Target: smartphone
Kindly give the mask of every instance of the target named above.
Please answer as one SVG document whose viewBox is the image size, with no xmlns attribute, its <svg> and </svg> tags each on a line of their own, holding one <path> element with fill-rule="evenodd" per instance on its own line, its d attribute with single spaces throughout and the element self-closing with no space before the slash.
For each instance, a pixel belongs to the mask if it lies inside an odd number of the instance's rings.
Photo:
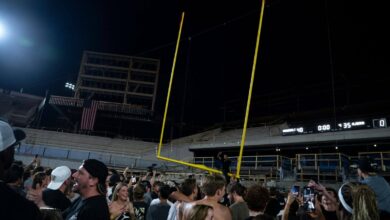
<svg viewBox="0 0 390 220">
<path fill-rule="evenodd" d="M 306 212 L 314 212 L 315 210 L 315 192 L 313 188 L 309 187 L 304 187 L 303 192 L 303 194 L 304 208 Z"/>
<path fill-rule="evenodd" d="M 296 185 L 294 185 L 291 187 L 291 191 L 292 195 L 297 196 L 298 196 L 298 195 L 300 191 L 300 186 Z"/>
</svg>

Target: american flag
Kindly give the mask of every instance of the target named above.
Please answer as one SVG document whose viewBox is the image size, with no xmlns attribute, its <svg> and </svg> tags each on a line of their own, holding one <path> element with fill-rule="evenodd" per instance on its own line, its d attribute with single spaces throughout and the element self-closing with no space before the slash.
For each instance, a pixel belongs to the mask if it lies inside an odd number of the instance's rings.
<svg viewBox="0 0 390 220">
<path fill-rule="evenodd" d="M 88 100 L 84 100 L 84 106 L 82 114 L 80 129 L 83 130 L 93 130 L 94 125 L 96 116 L 96 114 L 98 107 L 98 101 L 89 100 L 87 99 Z"/>
</svg>

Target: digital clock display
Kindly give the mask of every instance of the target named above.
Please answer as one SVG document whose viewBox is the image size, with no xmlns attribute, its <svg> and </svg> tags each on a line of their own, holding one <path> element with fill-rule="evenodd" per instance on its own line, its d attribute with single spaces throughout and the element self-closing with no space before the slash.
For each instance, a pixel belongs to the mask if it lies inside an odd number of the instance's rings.
<svg viewBox="0 0 390 220">
<path fill-rule="evenodd" d="M 321 132 L 330 131 L 331 129 L 331 125 L 329 124 L 322 124 L 317 126 L 317 131 Z"/>
<path fill-rule="evenodd" d="M 281 130 L 283 135 L 291 135 L 308 134 L 317 133 L 332 132 L 352 130 L 362 129 L 381 128 L 387 128 L 387 118 L 378 118 L 376 119 L 355 120 L 347 121 L 341 121 L 334 124 L 324 121 L 324 123 L 321 123 L 304 126 L 299 126 L 285 129 Z"/>
<path fill-rule="evenodd" d="M 387 127 L 387 123 L 386 118 L 383 118 L 379 119 L 373 119 L 373 127 L 376 128 L 383 128 Z"/>
</svg>

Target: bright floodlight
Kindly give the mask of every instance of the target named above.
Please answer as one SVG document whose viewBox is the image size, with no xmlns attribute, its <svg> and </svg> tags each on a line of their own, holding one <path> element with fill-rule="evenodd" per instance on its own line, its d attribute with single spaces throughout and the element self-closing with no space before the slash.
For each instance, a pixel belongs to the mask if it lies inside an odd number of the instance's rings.
<svg viewBox="0 0 390 220">
<path fill-rule="evenodd" d="M 71 83 L 67 82 L 66 81 L 65 87 L 70 89 L 74 91 L 75 87 L 75 85 Z"/>
<path fill-rule="evenodd" d="M 5 26 L 1 21 L 0 23 L 0 39 L 1 39 L 5 38 L 6 34 L 6 30 Z"/>
</svg>

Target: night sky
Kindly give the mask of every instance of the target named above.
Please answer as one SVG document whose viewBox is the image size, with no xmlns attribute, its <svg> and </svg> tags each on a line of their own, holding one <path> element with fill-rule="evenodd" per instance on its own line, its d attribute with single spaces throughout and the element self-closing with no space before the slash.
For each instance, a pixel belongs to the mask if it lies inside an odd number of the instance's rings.
<svg viewBox="0 0 390 220">
<path fill-rule="evenodd" d="M 71 92 L 64 88 L 65 81 L 76 82 L 83 50 L 157 58 L 161 60 L 156 116 L 162 115 L 178 30 L 181 10 L 187 11 L 177 64 L 169 116 L 177 123 L 182 120 L 186 125 L 195 129 L 223 122 L 243 119 L 251 71 L 260 10 L 260 1 L 223 1 L 219 0 L 175 1 L 148 0 L 120 1 L 69 1 L 37 0 L 33 1 L 3 0 L 0 4 L 0 19 L 9 29 L 9 37 L 0 41 L 0 87 L 15 90 L 23 88 L 24 92 L 43 96 L 47 88 L 51 94 L 71 96 Z M 264 19 L 253 97 L 251 116 L 255 117 L 315 110 L 325 108 L 340 108 L 370 103 L 388 103 L 390 95 L 388 87 L 390 83 L 389 40 L 388 28 L 390 19 L 383 1 L 321 0 L 276 0 L 267 2 Z"/>
</svg>

